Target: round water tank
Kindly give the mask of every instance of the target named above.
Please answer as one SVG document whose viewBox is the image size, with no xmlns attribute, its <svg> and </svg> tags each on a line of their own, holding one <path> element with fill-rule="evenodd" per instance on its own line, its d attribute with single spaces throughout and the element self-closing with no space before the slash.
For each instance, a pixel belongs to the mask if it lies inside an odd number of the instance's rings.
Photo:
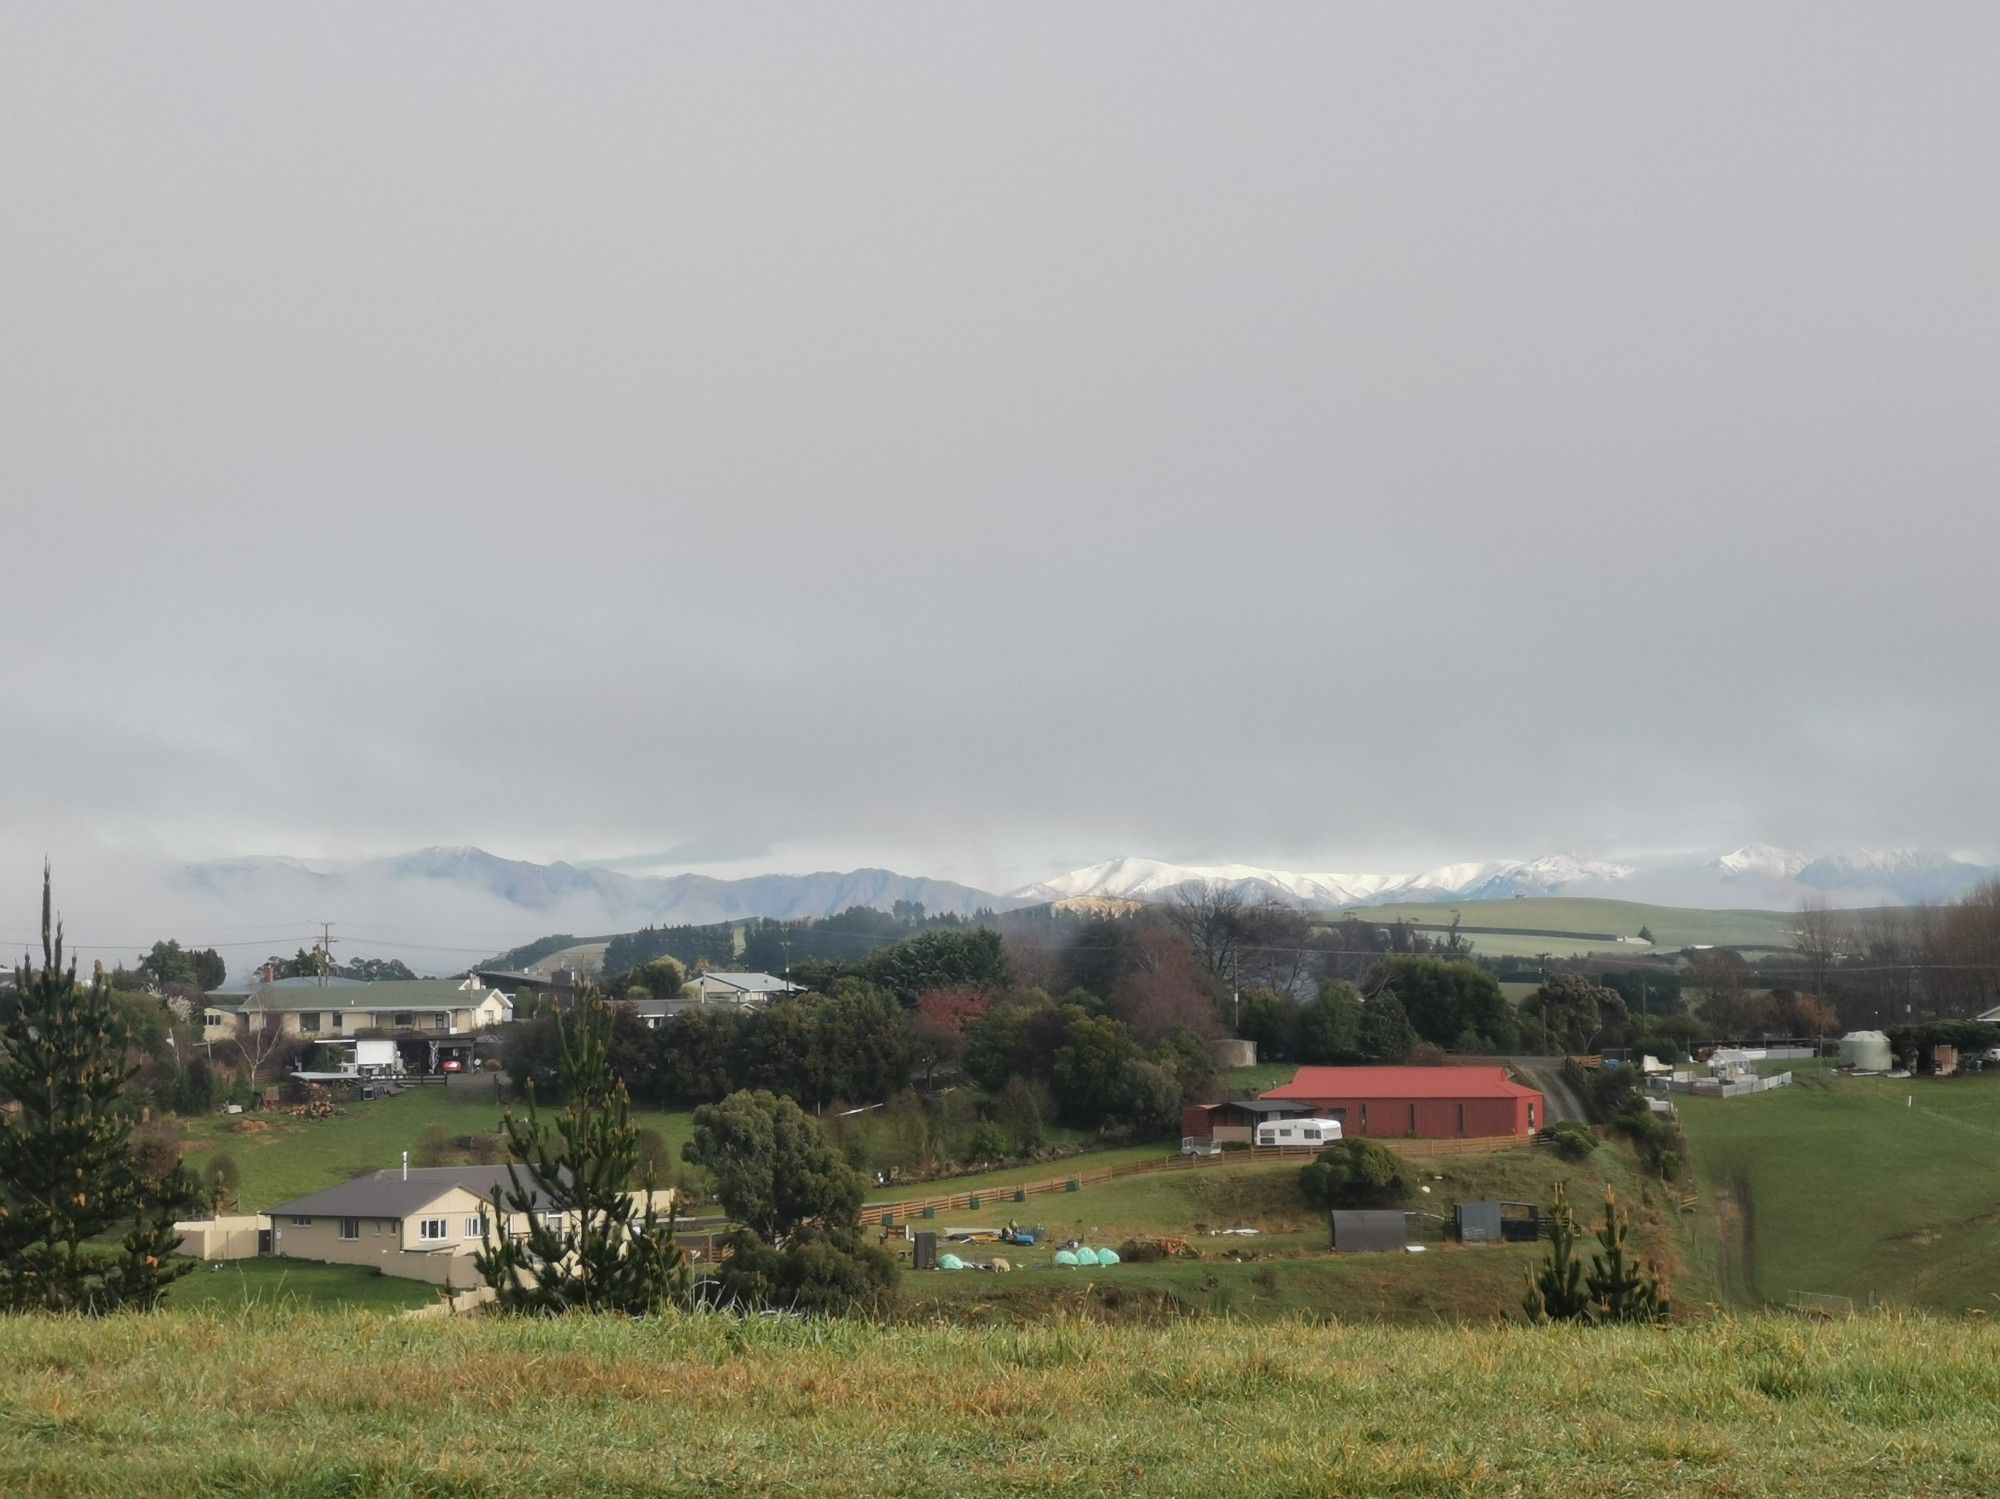
<svg viewBox="0 0 2000 1499">
<path fill-rule="evenodd" d="M 1893 1067 L 1893 1054 L 1888 1038 L 1880 1030 L 1865 1030 L 1852 1032 L 1843 1037 L 1840 1046 L 1841 1064 L 1861 1071 L 1886 1072 Z"/>
</svg>

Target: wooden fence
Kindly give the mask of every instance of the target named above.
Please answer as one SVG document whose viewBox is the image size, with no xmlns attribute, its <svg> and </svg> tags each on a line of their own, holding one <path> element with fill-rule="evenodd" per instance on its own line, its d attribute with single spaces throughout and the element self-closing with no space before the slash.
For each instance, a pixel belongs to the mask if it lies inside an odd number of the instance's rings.
<svg viewBox="0 0 2000 1499">
<path fill-rule="evenodd" d="M 1319 1153 L 1320 1146 L 1288 1146 L 1229 1151 L 1210 1156 L 1169 1155 L 1101 1167 L 1034 1182 L 1010 1184 L 889 1203 L 866 1204 L 861 1212 L 862 1224 L 893 1224 L 949 1211 L 972 1210 L 991 1205 L 1073 1190 L 1129 1176 L 1174 1171 L 1207 1170 L 1287 1158 L 1306 1160 Z M 1373 1142 L 1404 1156 L 1484 1155 L 1532 1147 L 1534 1137 L 1502 1136 L 1498 1137 L 1427 1139 L 1382 1139 Z"/>
</svg>

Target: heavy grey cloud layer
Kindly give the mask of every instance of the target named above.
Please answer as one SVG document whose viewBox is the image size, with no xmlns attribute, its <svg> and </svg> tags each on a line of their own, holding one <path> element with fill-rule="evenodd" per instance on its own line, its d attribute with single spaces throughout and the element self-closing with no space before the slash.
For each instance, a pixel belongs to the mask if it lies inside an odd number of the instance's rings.
<svg viewBox="0 0 2000 1499">
<path fill-rule="evenodd" d="M 0 11 L 0 487 L 7 571 L 0 850 L 359 853 L 454 841 L 549 857 L 687 848 L 770 868 L 879 861 L 988 884 L 1121 852 L 1363 868 L 1576 845 L 1597 852 L 1728 842 L 1993 844 L 2000 377 L 2000 19 L 1990 6 L 740 8 L 63 7 Z"/>
</svg>

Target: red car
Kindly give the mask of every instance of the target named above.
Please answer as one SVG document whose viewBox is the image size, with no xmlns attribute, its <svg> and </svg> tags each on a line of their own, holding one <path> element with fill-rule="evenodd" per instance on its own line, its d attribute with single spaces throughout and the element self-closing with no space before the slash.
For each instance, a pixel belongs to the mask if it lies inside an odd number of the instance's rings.
<svg viewBox="0 0 2000 1499">
<path fill-rule="evenodd" d="M 460 1060 L 454 1058 L 442 1061 L 439 1065 L 439 1070 L 444 1073 L 457 1073 L 463 1071 L 464 1065 Z"/>
</svg>

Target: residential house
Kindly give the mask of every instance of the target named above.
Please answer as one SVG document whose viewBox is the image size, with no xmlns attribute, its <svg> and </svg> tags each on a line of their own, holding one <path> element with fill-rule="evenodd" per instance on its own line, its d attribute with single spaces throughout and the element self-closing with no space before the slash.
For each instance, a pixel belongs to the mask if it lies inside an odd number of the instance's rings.
<svg viewBox="0 0 2000 1499">
<path fill-rule="evenodd" d="M 749 1008 L 760 1006 L 780 996 L 804 992 L 802 987 L 767 973 L 753 972 L 709 972 L 698 975 L 691 983 L 697 1002 Z"/>
<path fill-rule="evenodd" d="M 367 982 L 339 979 L 288 979 L 222 988 L 208 995 L 203 1012 L 204 1039 L 213 1042 L 234 1040 L 275 1030 L 280 1036 L 340 1042 L 363 1032 L 394 1039 L 402 1052 L 405 1071 L 425 1074 L 474 1064 L 472 1038 L 475 1032 L 513 1020 L 512 997 L 474 978 Z"/>
<path fill-rule="evenodd" d="M 473 1260 L 493 1219 L 492 1191 L 508 1191 L 510 1179 L 506 1165 L 379 1170 L 270 1209 L 272 1254 L 330 1263 L 375 1266 L 385 1273 L 463 1289 L 480 1282 Z M 508 1212 L 507 1233 L 522 1238 L 530 1231 L 526 1214 Z M 531 1211 L 560 1215 L 539 1191 L 531 1192 Z M 662 1213 L 671 1205 L 671 1191 L 656 1192 L 655 1201 Z"/>
</svg>

